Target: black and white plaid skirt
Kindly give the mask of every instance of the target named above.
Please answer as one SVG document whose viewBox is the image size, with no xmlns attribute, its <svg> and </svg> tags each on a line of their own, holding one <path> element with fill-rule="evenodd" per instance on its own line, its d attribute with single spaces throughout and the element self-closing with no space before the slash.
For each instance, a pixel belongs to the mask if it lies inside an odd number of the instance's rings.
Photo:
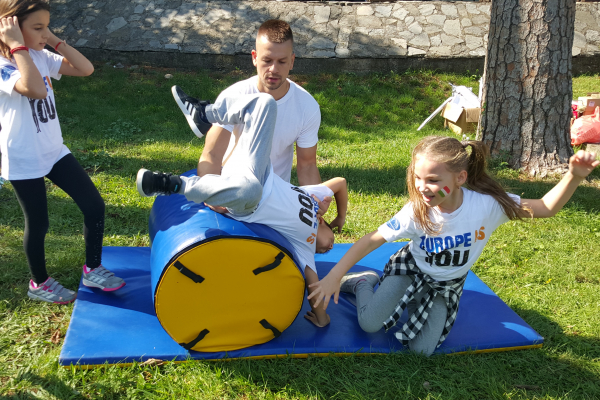
<svg viewBox="0 0 600 400">
<path fill-rule="evenodd" d="M 429 290 L 422 298 L 416 312 L 409 316 L 408 320 L 396 334 L 397 339 L 406 347 L 411 339 L 416 337 L 426 321 L 433 303 L 434 298 L 439 295 L 443 296 L 447 307 L 447 319 L 441 336 L 437 345 L 439 347 L 447 337 L 456 319 L 460 298 L 462 294 L 466 276 L 447 281 L 438 281 L 421 271 L 417 265 L 409 249 L 409 245 L 406 245 L 392 256 L 386 265 L 380 281 L 383 282 L 386 276 L 395 275 L 410 275 L 415 278 L 396 307 L 393 313 L 384 323 L 386 331 L 396 325 L 409 302 L 415 298 L 415 294 L 422 292 L 428 286 Z"/>
</svg>

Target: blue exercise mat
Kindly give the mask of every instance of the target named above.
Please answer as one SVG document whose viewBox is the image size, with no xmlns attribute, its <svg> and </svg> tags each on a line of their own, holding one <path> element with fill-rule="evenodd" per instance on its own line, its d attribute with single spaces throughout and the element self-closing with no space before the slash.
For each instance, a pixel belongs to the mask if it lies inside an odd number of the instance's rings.
<svg viewBox="0 0 600 400">
<path fill-rule="evenodd" d="M 306 299 L 301 312 L 291 326 L 278 337 L 266 343 L 235 351 L 214 353 L 189 352 L 180 346 L 163 330 L 154 312 L 150 275 L 150 249 L 141 247 L 104 247 L 103 252 L 103 265 L 125 279 L 127 286 L 115 292 L 103 292 L 80 285 L 70 323 L 59 359 L 60 365 L 78 364 L 82 366 L 139 362 L 152 359 L 179 361 L 194 359 L 249 358 L 267 358 L 290 355 L 294 357 L 348 353 L 379 354 L 405 350 L 393 334 L 398 328 L 392 328 L 389 332 L 365 333 L 358 325 L 354 303 L 354 296 L 342 294 L 337 305 L 331 302 L 328 311 L 331 317 L 331 325 L 319 329 L 302 317 L 310 308 Z M 514 312 L 473 273 L 469 271 L 456 322 L 446 340 L 435 352 L 441 353 L 501 351 L 543 346 L 543 338 Z M 390 256 L 406 243 L 390 243 L 382 246 L 359 262 L 351 271 L 371 269 L 381 272 Z M 329 253 L 315 255 L 320 279 L 330 270 L 349 248 L 351 244 L 337 244 Z"/>
</svg>

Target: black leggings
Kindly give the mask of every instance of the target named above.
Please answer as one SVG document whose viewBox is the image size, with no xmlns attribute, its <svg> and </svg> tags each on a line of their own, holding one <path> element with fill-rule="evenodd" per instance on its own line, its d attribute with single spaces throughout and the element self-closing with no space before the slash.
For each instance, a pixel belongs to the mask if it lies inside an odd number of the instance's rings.
<svg viewBox="0 0 600 400">
<path fill-rule="evenodd" d="M 104 220 L 105 204 L 94 184 L 72 154 L 67 154 L 56 163 L 46 177 L 69 195 L 75 202 L 83 213 L 84 217 L 84 235 L 86 251 L 86 265 L 92 269 L 97 267 L 101 264 L 102 243 L 104 231 Z M 33 280 L 37 284 L 44 282 L 48 277 L 46 267 L 44 245 L 45 236 L 49 228 L 48 211 L 44 177 L 21 180 L 10 180 L 24 214 L 25 223 L 24 236 L 24 248 Z"/>
</svg>

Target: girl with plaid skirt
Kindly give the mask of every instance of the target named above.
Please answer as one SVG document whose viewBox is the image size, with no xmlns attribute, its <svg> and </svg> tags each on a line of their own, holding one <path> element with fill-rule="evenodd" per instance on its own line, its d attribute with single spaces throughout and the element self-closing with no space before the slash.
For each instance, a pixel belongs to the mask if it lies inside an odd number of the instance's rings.
<svg viewBox="0 0 600 400">
<path fill-rule="evenodd" d="M 510 220 L 528 218 L 544 218 L 554 216 L 570 198 L 581 181 L 599 164 L 594 153 L 580 151 L 569 159 L 569 170 L 558 184 L 541 199 L 523 199 L 507 192 L 485 172 L 489 149 L 480 141 L 459 141 L 455 138 L 431 136 L 421 140 L 414 149 L 407 173 L 407 184 L 410 200 L 393 218 L 355 243 L 324 279 L 311 285 L 313 289 L 309 299 L 316 297 L 315 308 L 322 302 L 325 309 L 333 295 L 336 304 L 340 291 L 356 294 L 358 318 L 361 328 L 368 332 L 375 332 L 382 328 L 389 329 L 399 321 L 404 309 L 408 309 L 409 320 L 396 333 L 396 337 L 412 351 L 429 355 L 444 341 L 455 321 L 466 275 L 481 254 L 492 232 L 503 223 Z M 403 238 L 410 239 L 409 243 L 390 258 L 381 277 L 373 271 L 347 274 L 348 270 L 365 256 L 386 242 L 391 242 Z"/>
</svg>

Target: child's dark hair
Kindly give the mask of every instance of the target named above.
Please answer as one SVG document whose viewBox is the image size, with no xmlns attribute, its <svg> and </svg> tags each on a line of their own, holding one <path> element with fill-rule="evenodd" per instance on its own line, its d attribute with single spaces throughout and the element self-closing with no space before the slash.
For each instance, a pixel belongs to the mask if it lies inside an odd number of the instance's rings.
<svg viewBox="0 0 600 400">
<path fill-rule="evenodd" d="M 422 139 L 413 150 L 411 161 L 407 173 L 407 184 L 410 200 L 413 206 L 415 222 L 426 233 L 432 235 L 439 233 L 442 227 L 431 220 L 429 216 L 429 209 L 415 185 L 415 179 L 414 170 L 416 161 L 419 156 L 425 156 L 430 160 L 446 164 L 449 171 L 457 173 L 464 170 L 467 172 L 467 187 L 476 192 L 492 196 L 502 207 L 509 220 L 520 219 L 527 214 L 531 214 L 530 210 L 516 203 L 506 192 L 501 185 L 492 179 L 487 172 L 487 160 L 489 156 L 489 149 L 483 142 L 471 140 L 461 142 L 454 137 L 430 136 Z"/>
<path fill-rule="evenodd" d="M 50 6 L 48 2 L 44 0 L 0 0 L 0 18 L 3 18 L 17 16 L 20 26 L 24 20 L 32 13 L 39 10 L 43 10 L 50 11 Z M 9 60 L 13 57 L 10 53 L 10 48 L 4 42 L 0 41 L 0 54 L 7 59 Z"/>
</svg>

